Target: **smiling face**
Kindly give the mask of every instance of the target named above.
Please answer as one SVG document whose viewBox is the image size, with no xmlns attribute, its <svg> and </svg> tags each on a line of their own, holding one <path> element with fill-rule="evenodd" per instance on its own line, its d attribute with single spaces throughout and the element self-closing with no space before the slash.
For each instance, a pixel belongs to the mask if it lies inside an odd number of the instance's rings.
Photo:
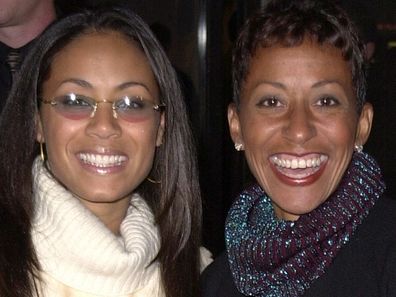
<svg viewBox="0 0 396 297">
<path fill-rule="evenodd" d="M 281 47 L 259 48 L 251 62 L 249 72 L 241 90 L 240 106 L 230 105 L 228 115 L 231 135 L 235 143 L 243 144 L 247 161 L 252 172 L 260 185 L 271 198 L 278 218 L 295 221 L 301 215 L 312 211 L 325 201 L 336 188 L 350 162 L 355 144 L 364 144 L 369 134 L 372 117 L 371 105 L 365 104 L 360 117 L 357 112 L 356 103 L 349 64 L 343 58 L 339 50 L 330 46 L 321 46 L 307 39 L 300 46 L 287 48 Z"/>
<path fill-rule="evenodd" d="M 93 118 L 66 117 L 49 104 L 41 104 L 37 140 L 45 143 L 50 170 L 53 174 L 66 188 L 77 196 L 94 213 L 98 211 L 98 204 L 108 208 L 121 204 L 123 209 L 128 205 L 129 195 L 148 175 L 152 167 L 156 146 L 161 144 L 164 127 L 164 119 L 160 112 L 153 111 L 150 116 L 146 116 L 135 121 L 127 121 L 119 116 L 117 119 L 113 116 L 112 105 L 104 103 L 99 105 Z M 152 70 L 143 52 L 133 43 L 120 34 L 114 32 L 84 34 L 71 42 L 56 55 L 51 66 L 49 77 L 42 85 L 42 97 L 47 100 L 72 93 L 89 97 L 98 101 L 119 99 L 125 96 L 139 96 L 155 104 L 160 103 L 159 92 Z"/>
</svg>

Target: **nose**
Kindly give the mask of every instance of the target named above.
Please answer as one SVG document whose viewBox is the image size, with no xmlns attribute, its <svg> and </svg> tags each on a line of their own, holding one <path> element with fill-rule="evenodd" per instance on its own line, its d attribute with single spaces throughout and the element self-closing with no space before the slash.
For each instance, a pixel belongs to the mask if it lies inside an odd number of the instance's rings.
<svg viewBox="0 0 396 297">
<path fill-rule="evenodd" d="M 282 132 L 285 138 L 292 143 L 300 145 L 304 144 L 311 139 L 316 135 L 316 130 L 313 116 L 311 112 L 307 106 L 297 106 L 289 112 L 286 117 L 285 125 Z"/>
<path fill-rule="evenodd" d="M 90 135 L 104 139 L 121 136 L 121 128 L 118 121 L 114 116 L 112 106 L 112 104 L 106 102 L 105 104 L 98 104 L 96 111 L 90 121 L 87 127 L 87 131 L 88 135 Z"/>
</svg>

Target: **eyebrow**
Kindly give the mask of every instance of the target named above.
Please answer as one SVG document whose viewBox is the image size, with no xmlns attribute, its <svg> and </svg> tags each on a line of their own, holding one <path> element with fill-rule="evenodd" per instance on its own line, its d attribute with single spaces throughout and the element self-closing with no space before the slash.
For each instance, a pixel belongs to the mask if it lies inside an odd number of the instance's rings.
<svg viewBox="0 0 396 297">
<path fill-rule="evenodd" d="M 264 84 L 270 85 L 276 88 L 279 88 L 285 90 L 287 89 L 285 85 L 281 83 L 277 82 L 270 81 L 264 80 L 259 81 L 257 84 L 256 84 L 254 88 L 258 87 L 259 85 Z"/>
<path fill-rule="evenodd" d="M 318 88 L 328 84 L 336 84 L 342 87 L 343 87 L 342 83 L 337 80 L 322 80 L 324 81 L 320 81 L 312 85 L 312 88 Z"/>
<path fill-rule="evenodd" d="M 61 83 L 61 85 L 65 83 L 72 83 L 85 88 L 89 88 L 92 89 L 93 87 L 93 85 L 87 81 L 82 79 L 74 78 L 68 78 L 70 79 L 63 80 Z M 150 94 L 151 93 L 148 87 L 144 83 L 133 81 L 130 81 L 122 83 L 116 87 L 119 90 L 123 90 L 129 88 L 129 87 L 140 86 L 147 90 Z"/>
<path fill-rule="evenodd" d="M 263 80 L 257 83 L 255 87 L 257 87 L 262 84 L 265 84 L 273 86 L 273 87 L 285 90 L 288 88 L 283 84 L 278 82 Z M 342 83 L 337 80 L 325 80 L 314 83 L 311 87 L 312 88 L 318 88 L 328 84 L 336 84 L 342 87 L 343 87 Z"/>
<path fill-rule="evenodd" d="M 72 83 L 85 88 L 93 88 L 93 86 L 88 82 L 84 80 L 75 78 L 68 78 L 70 79 L 66 79 L 61 82 L 60 85 L 67 83 Z"/>
<path fill-rule="evenodd" d="M 127 88 L 136 86 L 140 86 L 144 88 L 150 93 L 151 93 L 148 87 L 148 85 L 147 87 L 144 83 L 133 81 L 128 81 L 130 82 L 125 82 L 117 86 L 117 89 L 122 90 Z"/>
</svg>

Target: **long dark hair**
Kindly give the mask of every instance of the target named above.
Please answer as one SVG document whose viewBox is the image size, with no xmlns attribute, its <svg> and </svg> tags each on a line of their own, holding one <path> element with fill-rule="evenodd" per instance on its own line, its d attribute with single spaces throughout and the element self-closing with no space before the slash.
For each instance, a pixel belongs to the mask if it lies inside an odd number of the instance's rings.
<svg viewBox="0 0 396 297">
<path fill-rule="evenodd" d="M 201 205 L 195 158 L 195 153 L 185 108 L 176 75 L 163 50 L 145 23 L 135 14 L 124 9 L 107 9 L 103 10 L 81 12 L 69 16 L 52 25 L 39 39 L 34 47 L 30 52 L 20 70 L 21 75 L 12 89 L 0 121 L 0 296 L 33 296 L 34 284 L 31 279 L 37 279 L 39 267 L 30 235 L 31 219 L 33 213 L 31 165 L 39 150 L 36 141 L 36 115 L 38 111 L 37 98 L 40 94 L 42 84 L 48 76 L 54 56 L 72 40 L 84 34 L 114 31 L 122 33 L 126 38 L 135 41 L 141 48 L 147 57 L 159 87 L 161 102 L 166 103 L 165 118 L 165 132 L 163 144 L 157 149 L 150 178 L 160 181 L 160 183 L 143 182 L 137 190 L 147 202 L 155 215 L 161 238 L 161 247 L 158 257 L 161 267 L 163 285 L 167 296 L 182 297 L 197 295 L 197 284 L 199 273 L 199 250 L 201 226 Z"/>
<path fill-rule="evenodd" d="M 353 83 L 357 100 L 357 110 L 359 114 L 365 101 L 366 89 L 366 82 L 362 43 L 359 38 L 357 29 L 345 12 L 330 0 L 271 0 L 263 11 L 258 12 L 247 21 L 242 29 L 233 52 L 233 71 L 234 101 L 238 104 L 240 100 L 239 96 L 250 67 L 250 63 L 258 48 L 279 45 L 286 47 L 292 47 L 300 45 L 306 37 L 311 38 L 319 44 L 328 44 L 341 50 L 344 58 L 350 65 Z"/>
</svg>

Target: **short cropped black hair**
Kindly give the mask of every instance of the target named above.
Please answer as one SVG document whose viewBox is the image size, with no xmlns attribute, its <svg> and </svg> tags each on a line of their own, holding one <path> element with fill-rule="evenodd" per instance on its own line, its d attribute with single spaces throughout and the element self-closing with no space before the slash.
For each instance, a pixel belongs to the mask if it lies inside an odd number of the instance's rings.
<svg viewBox="0 0 396 297">
<path fill-rule="evenodd" d="M 251 60 L 255 55 L 259 47 L 268 47 L 279 45 L 286 47 L 292 47 L 300 45 L 308 37 L 319 44 L 327 44 L 340 49 L 345 60 L 349 62 L 351 68 L 353 85 L 357 101 L 357 109 L 359 113 L 365 101 L 366 89 L 366 79 L 363 52 L 363 46 L 359 38 L 357 29 L 346 13 L 338 6 L 331 1 L 323 0 L 272 0 L 267 5 L 264 10 L 255 14 L 248 19 L 241 31 L 235 46 L 233 54 L 233 90 L 234 102 L 239 105 L 241 89 L 248 75 Z"/>
</svg>

